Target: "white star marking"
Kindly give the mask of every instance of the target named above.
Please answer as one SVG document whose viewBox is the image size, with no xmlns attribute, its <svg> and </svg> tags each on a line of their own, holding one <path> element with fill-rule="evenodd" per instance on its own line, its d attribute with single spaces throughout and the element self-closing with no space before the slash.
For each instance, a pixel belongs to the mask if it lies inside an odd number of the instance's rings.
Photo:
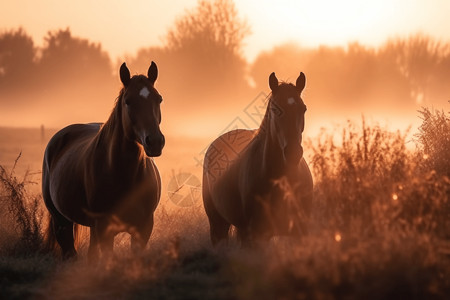
<svg viewBox="0 0 450 300">
<path fill-rule="evenodd" d="M 149 94 L 150 94 L 150 92 L 147 87 L 143 87 L 140 92 L 139 95 L 147 99 Z"/>
</svg>

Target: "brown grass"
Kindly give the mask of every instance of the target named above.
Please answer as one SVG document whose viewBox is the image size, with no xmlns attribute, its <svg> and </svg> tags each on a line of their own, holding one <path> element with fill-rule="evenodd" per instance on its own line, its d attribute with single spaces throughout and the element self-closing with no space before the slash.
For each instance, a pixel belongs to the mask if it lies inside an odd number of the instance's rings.
<svg viewBox="0 0 450 300">
<path fill-rule="evenodd" d="M 40 216 L 37 202 L 39 198 L 25 195 L 26 180 L 18 180 L 11 172 L 1 169 L 1 207 L 16 206 L 16 213 L 10 214 L 7 227 L 2 217 L 2 254 L 0 258 L 0 288 L 5 298 L 39 297 L 43 298 L 88 299 L 180 298 L 187 299 L 341 299 L 445 299 L 450 293 L 450 179 L 445 172 L 449 168 L 437 168 L 448 161 L 449 155 L 442 143 L 447 142 L 449 121 L 447 115 L 435 112 L 426 112 L 420 133 L 416 136 L 417 150 L 407 149 L 408 133 L 392 132 L 376 124 L 368 125 L 364 119 L 360 126 L 349 121 L 340 131 L 324 132 L 305 146 L 311 150 L 310 164 L 315 180 L 315 195 L 309 235 L 300 240 L 278 237 L 257 249 L 242 249 L 234 244 L 218 249 L 211 249 L 208 234 L 208 224 L 201 203 L 187 208 L 177 207 L 164 197 L 155 214 L 155 227 L 147 251 L 138 257 L 131 257 L 126 238 L 119 238 L 116 244 L 116 256 L 109 261 L 90 265 L 84 257 L 85 245 L 81 252 L 82 259 L 75 262 L 62 263 L 45 254 L 22 250 L 29 245 L 40 249 Z M 14 245 L 17 252 L 5 251 Z"/>
</svg>

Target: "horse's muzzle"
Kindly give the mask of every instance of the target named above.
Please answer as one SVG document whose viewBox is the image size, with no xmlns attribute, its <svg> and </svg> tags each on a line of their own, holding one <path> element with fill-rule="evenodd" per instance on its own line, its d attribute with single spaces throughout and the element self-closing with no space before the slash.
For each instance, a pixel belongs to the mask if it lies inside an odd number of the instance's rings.
<svg viewBox="0 0 450 300">
<path fill-rule="evenodd" d="M 152 157 L 157 157 L 161 155 L 165 144 L 165 138 L 163 134 L 161 132 L 161 134 L 154 136 L 147 136 L 145 139 L 145 143 L 143 143 L 144 149 L 147 156 Z"/>
</svg>

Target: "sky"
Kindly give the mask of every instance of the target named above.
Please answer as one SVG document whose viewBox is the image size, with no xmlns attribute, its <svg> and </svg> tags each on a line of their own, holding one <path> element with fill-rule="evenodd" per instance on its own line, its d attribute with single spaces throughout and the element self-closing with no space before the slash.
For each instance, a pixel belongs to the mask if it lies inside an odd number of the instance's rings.
<svg viewBox="0 0 450 300">
<path fill-rule="evenodd" d="M 253 33 L 245 40 L 243 53 L 250 62 L 262 51 L 269 50 L 275 45 L 287 42 L 294 42 L 307 47 L 315 47 L 319 45 L 345 46 L 349 42 L 358 41 L 363 44 L 375 46 L 385 42 L 388 38 L 407 35 L 421 32 L 446 41 L 450 40 L 450 28 L 448 19 L 450 15 L 450 0 L 313 0 L 282 0 L 276 1 L 264 0 L 256 1 L 244 0 L 235 2 L 241 17 L 247 20 Z M 73 35 L 85 38 L 101 43 L 104 50 L 108 51 L 113 59 L 135 54 L 139 48 L 162 45 L 167 31 L 177 18 L 181 17 L 186 11 L 195 7 L 198 0 L 147 1 L 143 0 L 69 0 L 0 0 L 0 30 L 14 29 L 21 26 L 31 35 L 38 46 L 42 45 L 46 34 L 50 30 L 55 30 L 69 27 Z"/>
</svg>

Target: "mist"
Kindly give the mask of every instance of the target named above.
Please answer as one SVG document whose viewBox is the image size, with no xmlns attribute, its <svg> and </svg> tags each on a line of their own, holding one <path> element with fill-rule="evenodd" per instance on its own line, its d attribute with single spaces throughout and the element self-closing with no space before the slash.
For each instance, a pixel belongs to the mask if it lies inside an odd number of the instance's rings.
<svg viewBox="0 0 450 300">
<path fill-rule="evenodd" d="M 0 289 L 4 298 L 113 298 L 272 299 L 283 298 L 444 299 L 450 290 L 450 204 L 450 115 L 450 43 L 422 33 L 389 38 L 374 47 L 357 40 L 344 46 L 307 46 L 300 37 L 293 42 L 266 45 L 251 61 L 244 54 L 245 45 L 252 35 L 252 27 L 231 0 L 199 1 L 195 8 L 186 11 L 168 28 L 159 45 L 153 44 L 119 57 L 112 57 L 101 44 L 76 34 L 69 27 L 48 31 L 43 42 L 35 40 L 21 27 L 0 31 L 0 208 Z M 89 228 L 85 226 L 78 248 L 80 260 L 61 262 L 60 253 L 44 246 L 49 214 L 42 197 L 41 184 L 44 151 L 51 137 L 62 127 L 75 123 L 106 122 L 123 87 L 119 77 L 119 68 L 124 61 L 132 75 L 146 74 L 152 60 L 159 66 L 155 87 L 163 97 L 161 130 L 167 139 L 162 155 L 154 159 L 162 179 L 160 201 L 155 212 L 155 226 L 145 251 L 138 255 L 129 251 L 130 236 L 121 232 L 116 238 L 112 260 L 88 262 Z M 273 71 L 280 81 L 293 83 L 302 71 L 306 76 L 306 87 L 300 94 L 307 108 L 302 138 L 303 156 L 310 168 L 314 184 L 314 199 L 308 224 L 309 233 L 299 237 L 275 236 L 254 248 L 241 247 L 235 226 L 229 230 L 229 243 L 215 249 L 211 244 L 209 223 L 202 198 L 203 159 L 210 144 L 217 136 L 238 128 L 259 128 L 270 96 L 269 76 Z M 298 219 L 306 217 L 298 211 L 291 213 Z M 289 188 L 280 192 L 289 199 Z M 140 28 L 151 36 L 152 28 Z M 274 11 L 272 17 L 286 21 Z M 336 14 L 329 6 L 327 13 Z"/>
<path fill-rule="evenodd" d="M 163 46 L 151 46 L 113 60 L 100 44 L 92 42 L 85 38 L 73 36 L 69 28 L 48 32 L 42 47 L 35 47 L 36 42 L 21 28 L 4 31 L 0 34 L 0 127 L 36 127 L 59 128 L 72 123 L 105 122 L 121 89 L 118 73 L 119 65 L 125 61 L 133 74 L 145 74 L 151 61 L 155 61 L 161 73 L 155 86 L 164 98 L 162 127 L 170 136 L 215 137 L 237 119 L 240 126 L 254 128 L 259 127 L 259 120 L 249 117 L 248 108 L 269 94 L 268 75 L 275 71 L 278 78 L 289 82 L 295 79 L 301 70 L 306 74 L 307 86 L 303 98 L 308 107 L 306 131 L 313 136 L 324 126 L 332 126 L 349 118 L 358 119 L 363 115 L 401 129 L 417 124 L 417 111 L 421 106 L 444 108 L 448 107 L 450 87 L 447 83 L 450 76 L 450 48 L 448 43 L 420 34 L 390 39 L 376 47 L 371 47 L 355 42 L 343 47 L 327 47 L 305 48 L 296 43 L 274 44 L 272 50 L 262 52 L 250 63 L 243 55 L 243 46 L 252 29 L 230 2 L 201 2 L 197 8 L 178 18 L 165 34 Z"/>
</svg>

